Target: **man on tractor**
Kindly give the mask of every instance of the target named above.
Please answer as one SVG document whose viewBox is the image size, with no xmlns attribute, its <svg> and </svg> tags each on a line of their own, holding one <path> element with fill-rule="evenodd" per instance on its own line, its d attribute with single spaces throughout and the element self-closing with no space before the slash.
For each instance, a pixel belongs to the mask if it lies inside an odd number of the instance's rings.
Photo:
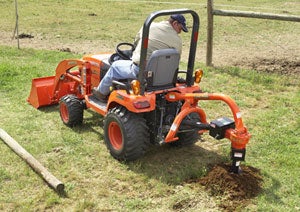
<svg viewBox="0 0 300 212">
<path fill-rule="evenodd" d="M 83 123 L 83 113 L 85 109 L 92 109 L 104 117 L 103 127 L 105 143 L 111 155 L 116 159 L 122 161 L 133 161 L 145 155 L 150 143 L 160 145 L 168 144 L 177 145 L 191 145 L 198 141 L 200 135 L 207 132 L 215 139 L 227 138 L 231 143 L 232 172 L 240 174 L 240 162 L 245 160 L 246 146 L 251 136 L 242 120 L 242 114 L 235 101 L 228 96 L 220 93 L 213 93 L 203 92 L 199 85 L 204 71 L 194 69 L 200 20 L 198 15 L 195 11 L 187 9 L 179 9 L 177 10 L 162 10 L 151 13 L 146 19 L 142 29 L 139 33 L 135 45 L 130 43 L 118 43 L 115 54 L 102 53 L 91 55 L 86 55 L 81 59 L 69 59 L 61 61 L 56 68 L 54 76 L 36 78 L 32 80 L 32 88 L 27 101 L 36 108 L 59 103 L 59 107 L 61 119 L 67 126 L 72 127 Z M 232 113 L 233 120 L 226 117 L 220 117 L 209 122 L 205 112 L 200 106 L 199 101 L 222 101 L 228 105 Z M 186 70 L 179 70 L 182 42 L 178 35 L 182 30 L 187 31 L 184 17 L 178 14 L 190 14 L 193 19 L 190 39 L 188 61 Z M 168 21 L 158 23 L 152 22 L 159 16 L 170 16 Z M 96 98 L 96 94 L 103 101 L 109 94 L 108 103 L 101 102 Z M 97 87 L 94 96 L 91 91 L 93 87 Z M 129 50 L 124 50 L 124 44 L 130 46 Z M 138 78 L 129 83 L 130 78 Z M 186 77 L 179 80 L 178 75 Z M 113 90 L 108 90 L 112 84 Z"/>
<path fill-rule="evenodd" d="M 184 16 L 180 14 L 172 14 L 167 21 L 163 21 L 158 23 L 154 23 L 150 26 L 149 37 L 149 42 L 147 54 L 147 60 L 155 50 L 173 48 L 177 50 L 181 55 L 182 49 L 182 41 L 179 35 L 181 31 L 188 32 L 186 25 L 186 20 Z M 111 66 L 98 86 L 98 87 L 93 89 L 93 94 L 98 100 L 105 103 L 110 92 L 110 86 L 112 86 L 112 80 L 129 79 L 133 79 L 137 78 L 139 70 L 140 55 L 142 42 L 142 27 L 136 36 L 134 44 L 135 49 L 133 52 L 131 60 L 119 60 L 114 62 Z"/>
</svg>

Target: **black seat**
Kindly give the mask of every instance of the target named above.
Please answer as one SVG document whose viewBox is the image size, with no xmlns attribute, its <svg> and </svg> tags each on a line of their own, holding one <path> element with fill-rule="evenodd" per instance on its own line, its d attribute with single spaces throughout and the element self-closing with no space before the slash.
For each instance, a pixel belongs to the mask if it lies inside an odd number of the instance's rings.
<svg viewBox="0 0 300 212">
<path fill-rule="evenodd" d="M 180 56 L 179 52 L 175 49 L 160 49 L 162 50 L 157 50 L 153 52 L 148 61 L 145 69 L 145 73 L 147 84 L 146 89 L 147 91 L 151 91 L 170 88 L 175 87 L 176 81 L 177 81 L 178 67 L 179 69 Z"/>
</svg>

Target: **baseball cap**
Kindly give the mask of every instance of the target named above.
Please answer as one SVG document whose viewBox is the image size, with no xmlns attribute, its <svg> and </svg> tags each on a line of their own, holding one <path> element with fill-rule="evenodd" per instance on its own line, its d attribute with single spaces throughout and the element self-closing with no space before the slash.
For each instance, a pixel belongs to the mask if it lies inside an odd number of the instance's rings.
<svg viewBox="0 0 300 212">
<path fill-rule="evenodd" d="M 182 29 L 184 32 L 188 32 L 188 30 L 186 26 L 186 20 L 184 16 L 180 14 L 174 14 L 170 16 L 172 17 L 171 18 L 177 21 L 182 25 Z"/>
</svg>

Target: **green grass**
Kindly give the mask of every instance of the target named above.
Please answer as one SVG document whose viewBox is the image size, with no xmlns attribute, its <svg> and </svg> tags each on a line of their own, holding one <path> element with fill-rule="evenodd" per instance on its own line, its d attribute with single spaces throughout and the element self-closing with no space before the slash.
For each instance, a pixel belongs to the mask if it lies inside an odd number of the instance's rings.
<svg viewBox="0 0 300 212">
<path fill-rule="evenodd" d="M 170 210 L 177 204 L 192 204 L 191 211 L 199 209 L 207 210 L 211 207 L 218 210 L 211 202 L 205 200 L 208 196 L 200 185 L 185 184 L 185 180 L 199 178 L 205 175 L 209 165 L 228 160 L 229 146 L 227 141 L 216 141 L 206 136 L 205 142 L 222 146 L 216 150 L 209 150 L 201 147 L 201 143 L 192 148 L 175 149 L 166 147 L 154 148 L 144 157 L 135 162 L 124 164 L 115 161 L 109 154 L 103 142 L 102 117 L 92 111 L 85 111 L 83 126 L 70 129 L 61 122 L 57 105 L 36 110 L 25 101 L 29 94 L 32 78 L 53 74 L 58 61 L 67 58 L 81 57 L 70 53 L 13 48 L 0 46 L 1 55 L 0 72 L 1 77 L 0 88 L 1 99 L 0 104 L 0 127 L 6 131 L 66 185 L 67 197 L 61 197 L 48 187 L 45 182 L 3 143 L 0 147 L 1 158 L 0 175 L 0 210 L 79 210 L 98 210 L 102 209 L 131 211 Z M 293 211 L 298 209 L 300 185 L 299 180 L 299 129 L 300 87 L 298 78 L 271 74 L 258 73 L 254 71 L 235 68 L 214 69 L 205 67 L 205 76 L 202 83 L 202 89 L 206 91 L 222 92 L 231 96 L 237 101 L 243 113 L 244 120 L 252 135 L 247 151 L 246 164 L 261 169 L 264 179 L 263 192 L 252 201 L 258 211 Z M 204 102 L 202 104 L 210 120 L 225 114 L 230 114 L 224 103 Z"/>
</svg>

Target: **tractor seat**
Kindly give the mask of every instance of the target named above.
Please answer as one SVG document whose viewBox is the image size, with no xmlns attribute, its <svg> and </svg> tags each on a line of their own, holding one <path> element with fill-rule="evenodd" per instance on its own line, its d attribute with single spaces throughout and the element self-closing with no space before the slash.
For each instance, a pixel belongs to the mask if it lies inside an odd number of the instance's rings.
<svg viewBox="0 0 300 212">
<path fill-rule="evenodd" d="M 147 63 L 145 70 L 145 75 L 147 84 L 146 86 L 146 90 L 148 91 L 152 91 L 171 88 L 175 87 L 177 79 L 179 65 L 180 59 L 180 55 L 178 51 L 175 49 L 172 48 L 168 49 L 163 49 L 154 51 L 150 57 Z"/>
<path fill-rule="evenodd" d="M 180 53 L 175 49 L 172 48 L 168 49 L 163 49 L 154 51 L 151 55 L 148 61 L 144 72 L 146 81 L 145 91 L 151 91 L 162 90 L 171 88 L 175 87 L 177 80 L 178 71 L 180 59 Z M 132 79 L 126 79 L 120 80 L 113 80 L 113 85 L 114 89 L 122 89 L 127 88 L 126 84 L 128 84 Z M 106 73 L 102 69 L 100 73 Z"/>
</svg>

